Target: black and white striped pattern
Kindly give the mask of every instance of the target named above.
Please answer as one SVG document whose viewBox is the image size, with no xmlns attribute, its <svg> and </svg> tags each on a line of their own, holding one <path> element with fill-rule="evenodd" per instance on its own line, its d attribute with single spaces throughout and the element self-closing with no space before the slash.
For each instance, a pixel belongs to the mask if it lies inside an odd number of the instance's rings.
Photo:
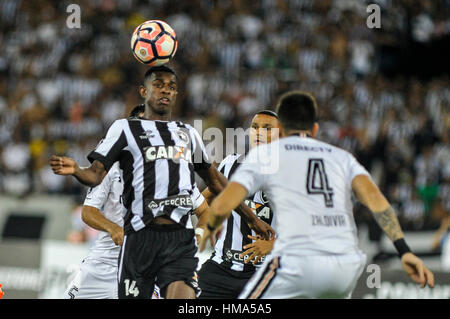
<svg viewBox="0 0 450 319">
<path fill-rule="evenodd" d="M 233 211 L 230 217 L 224 223 L 224 228 L 217 241 L 211 259 L 224 267 L 232 270 L 246 272 L 251 271 L 255 271 L 259 264 L 255 266 L 251 263 L 244 264 L 244 260 L 237 257 L 243 250 L 243 246 L 253 242 L 246 236 L 251 235 L 255 236 L 255 232 L 251 230 L 246 222 L 242 222 L 241 216 L 237 212 Z M 273 218 L 273 214 L 262 191 L 258 191 L 246 200 L 246 204 L 252 208 L 259 218 L 268 223 L 271 224 Z M 221 163 L 218 168 L 221 173 L 229 179 L 239 166 L 243 159 L 243 155 L 235 154 L 230 154 Z"/>
<path fill-rule="evenodd" d="M 127 211 L 124 220 L 124 228 L 126 233 L 140 230 L 150 223 L 157 216 L 166 215 L 178 223 L 188 228 L 193 228 L 190 216 L 193 207 L 184 206 L 162 205 L 155 208 L 150 208 L 152 201 L 180 195 L 191 195 L 196 186 L 194 170 L 209 166 L 205 147 L 197 131 L 189 125 L 178 122 L 154 121 L 138 119 L 134 120 L 121 119 L 112 124 L 106 136 L 88 157 L 91 162 L 97 160 L 103 163 L 107 171 L 115 161 L 119 161 L 123 174 L 124 186 L 123 203 Z"/>
</svg>

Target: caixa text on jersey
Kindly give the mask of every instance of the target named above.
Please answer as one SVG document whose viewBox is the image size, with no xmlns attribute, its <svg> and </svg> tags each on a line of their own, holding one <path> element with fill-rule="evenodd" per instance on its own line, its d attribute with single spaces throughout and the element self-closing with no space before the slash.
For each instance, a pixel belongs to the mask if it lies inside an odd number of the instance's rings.
<svg viewBox="0 0 450 319">
<path fill-rule="evenodd" d="M 144 148 L 145 159 L 147 163 L 153 161 L 160 159 L 170 159 L 174 161 L 178 161 L 182 159 L 188 161 L 186 162 L 192 163 L 192 153 L 190 148 L 178 146 L 166 146 L 163 145 L 159 146 L 152 146 Z"/>
</svg>

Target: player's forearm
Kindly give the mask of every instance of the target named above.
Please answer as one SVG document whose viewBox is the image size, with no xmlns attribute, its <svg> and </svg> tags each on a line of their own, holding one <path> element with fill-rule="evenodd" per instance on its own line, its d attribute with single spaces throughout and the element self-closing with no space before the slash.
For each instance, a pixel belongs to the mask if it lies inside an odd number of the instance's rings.
<svg viewBox="0 0 450 319">
<path fill-rule="evenodd" d="M 206 187 L 202 193 L 203 198 L 204 197 L 208 204 L 212 204 L 211 203 L 215 196 L 215 194 L 214 194 L 210 191 L 208 187 Z"/>
<path fill-rule="evenodd" d="M 202 205 L 195 210 L 196 215 L 198 219 L 197 226 L 195 227 L 200 228 L 206 228 L 206 227 L 208 220 L 208 216 L 209 206 L 207 202 L 205 201 Z"/>
<path fill-rule="evenodd" d="M 226 219 L 231 215 L 232 210 L 235 210 L 245 198 L 247 195 L 247 190 L 241 185 L 232 181 L 212 202 L 210 208 L 209 225 L 212 227 L 217 227 Z M 255 216 L 252 211 L 248 208 L 251 214 Z"/>
<path fill-rule="evenodd" d="M 388 201 L 370 177 L 365 175 L 357 175 L 352 182 L 352 188 L 355 192 L 358 198 L 372 213 L 375 219 L 379 225 L 386 234 L 393 242 L 403 237 L 403 233 L 395 212 Z"/>
<path fill-rule="evenodd" d="M 97 208 L 86 205 L 84 205 L 82 209 L 82 219 L 84 223 L 93 228 L 97 230 L 104 231 L 110 233 L 117 227 L 121 227 L 113 222 L 107 219 Z"/>
<path fill-rule="evenodd" d="M 372 212 L 374 217 L 378 224 L 386 234 L 392 242 L 393 242 L 404 237 L 404 235 L 401 229 L 398 219 L 394 210 L 390 205 L 388 208 L 380 212 Z"/>
<path fill-rule="evenodd" d="M 213 199 L 215 195 L 219 195 L 226 188 L 228 184 L 228 180 L 226 178 L 221 172 L 214 168 L 210 168 L 208 176 L 208 186 L 209 196 Z M 257 217 L 253 212 L 250 207 L 240 201 L 239 206 L 235 206 L 229 210 L 217 212 L 222 215 L 225 214 L 231 214 L 231 210 L 235 210 L 247 223 L 253 223 L 256 221 Z"/>
<path fill-rule="evenodd" d="M 95 161 L 91 166 L 86 168 L 82 168 L 76 165 L 73 175 L 79 182 L 85 185 L 90 187 L 94 187 L 98 185 L 102 182 L 103 178 L 106 174 L 106 172 L 102 164 L 97 164 L 100 162 Z"/>
<path fill-rule="evenodd" d="M 258 218 L 255 213 L 254 213 L 250 207 L 243 203 L 241 203 L 236 209 L 235 207 L 235 212 L 237 212 L 246 222 L 251 224 L 255 222 Z"/>
<path fill-rule="evenodd" d="M 211 198 L 220 194 L 227 185 L 228 181 L 223 174 L 218 171 L 215 167 L 211 166 L 204 176 L 204 180 L 208 187 L 209 194 L 205 194 L 207 195 Z"/>
</svg>

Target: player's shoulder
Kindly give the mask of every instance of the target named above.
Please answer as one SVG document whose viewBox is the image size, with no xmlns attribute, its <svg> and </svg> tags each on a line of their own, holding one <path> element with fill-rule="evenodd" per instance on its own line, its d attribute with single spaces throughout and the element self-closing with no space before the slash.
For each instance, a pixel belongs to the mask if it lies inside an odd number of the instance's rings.
<svg viewBox="0 0 450 319">
<path fill-rule="evenodd" d="M 195 129 L 190 124 L 182 122 L 183 121 L 170 121 L 171 125 L 175 125 L 180 128 L 184 128 L 190 130 Z"/>
<path fill-rule="evenodd" d="M 111 167 L 108 173 L 108 174 L 115 175 L 120 175 L 120 165 L 118 161 L 114 163 Z"/>
<path fill-rule="evenodd" d="M 228 167 L 233 166 L 236 161 L 243 155 L 241 154 L 236 153 L 232 153 L 228 155 L 219 163 L 218 170 L 220 170 L 225 167 Z"/>
<path fill-rule="evenodd" d="M 127 124 L 128 123 L 128 119 L 124 118 L 120 119 L 118 119 L 113 122 L 110 127 L 111 128 L 119 129 L 123 129 Z"/>
<path fill-rule="evenodd" d="M 233 163 L 237 160 L 242 156 L 242 154 L 236 153 L 232 153 L 228 155 L 222 160 L 221 164 L 222 163 Z"/>
<path fill-rule="evenodd" d="M 196 128 L 191 125 L 192 124 L 185 123 L 181 121 L 172 121 L 171 124 L 177 126 L 179 129 L 184 130 L 188 130 L 186 131 L 190 134 L 194 134 L 198 136 L 199 138 L 199 133 Z"/>
<path fill-rule="evenodd" d="M 307 151 L 309 147 L 312 151 L 313 150 L 321 149 L 320 150 L 326 153 L 342 155 L 345 156 L 352 154 L 346 150 L 339 147 L 320 140 L 315 138 L 305 137 L 299 139 L 295 137 L 290 137 L 288 138 L 280 139 L 283 145 L 295 144 L 295 143 L 304 145 Z M 288 146 L 284 148 L 289 148 Z"/>
<path fill-rule="evenodd" d="M 350 152 L 349 151 L 339 147 L 320 140 L 310 138 L 309 140 L 313 141 L 313 144 L 318 147 L 320 147 L 328 153 L 339 162 L 343 164 L 347 164 L 355 160 L 355 156 Z"/>
<path fill-rule="evenodd" d="M 120 118 L 122 119 L 118 119 L 114 121 L 112 125 L 123 125 L 127 123 L 127 122 L 131 120 L 132 119 L 124 118 Z"/>
</svg>

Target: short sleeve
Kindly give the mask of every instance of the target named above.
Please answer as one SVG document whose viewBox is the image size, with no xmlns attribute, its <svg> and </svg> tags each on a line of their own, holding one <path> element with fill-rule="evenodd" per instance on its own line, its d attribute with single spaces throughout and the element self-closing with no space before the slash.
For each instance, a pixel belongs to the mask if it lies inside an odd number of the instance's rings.
<svg viewBox="0 0 450 319">
<path fill-rule="evenodd" d="M 262 169 L 262 165 L 259 160 L 261 159 L 258 155 L 258 146 L 249 152 L 245 159 L 240 166 L 239 166 L 230 179 L 231 182 L 236 182 L 240 184 L 246 188 L 249 194 L 252 194 L 261 189 L 264 183 L 266 175 Z"/>
<path fill-rule="evenodd" d="M 211 165 L 210 161 L 209 163 L 209 158 L 206 151 L 206 148 L 199 134 L 193 127 L 189 126 L 189 130 L 191 138 L 192 143 L 193 155 L 192 153 L 194 169 L 195 171 L 208 169 Z"/>
<path fill-rule="evenodd" d="M 349 180 L 347 181 L 351 184 L 354 178 L 359 175 L 366 175 L 370 177 L 370 173 L 360 164 L 352 154 L 348 153 L 348 167 L 347 165 L 348 170 L 348 174 Z"/>
<path fill-rule="evenodd" d="M 193 194 L 191 195 L 193 204 L 193 208 L 194 210 L 201 206 L 205 200 L 205 199 L 201 192 L 200 191 L 196 186 L 193 191 Z"/>
<path fill-rule="evenodd" d="M 101 210 L 106 202 L 110 191 L 112 180 L 113 182 L 112 174 L 115 173 L 111 170 L 104 178 L 101 184 L 100 184 L 95 187 L 89 189 L 84 202 L 84 205 L 94 207 Z"/>
<path fill-rule="evenodd" d="M 100 142 L 95 149 L 88 155 L 88 159 L 91 163 L 95 160 L 99 161 L 105 166 L 105 170 L 108 171 L 114 163 L 119 160 L 119 156 L 121 151 L 127 146 L 127 142 L 125 133 L 123 129 L 123 126 L 126 120 L 117 120 L 112 124 L 107 133 L 105 137 Z"/>
</svg>

